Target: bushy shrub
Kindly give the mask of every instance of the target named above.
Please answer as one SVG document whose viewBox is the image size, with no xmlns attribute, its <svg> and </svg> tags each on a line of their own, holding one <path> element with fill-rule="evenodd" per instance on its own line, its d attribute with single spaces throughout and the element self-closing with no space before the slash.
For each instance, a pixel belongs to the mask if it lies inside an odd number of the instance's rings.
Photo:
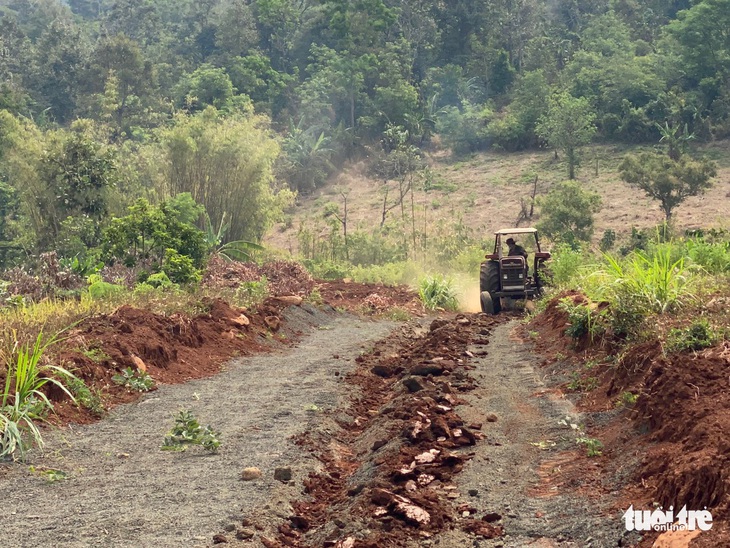
<svg viewBox="0 0 730 548">
<path fill-rule="evenodd" d="M 167 248 L 162 266 L 163 271 L 172 282 L 179 284 L 184 284 L 199 283 L 201 279 L 201 273 L 195 266 L 193 259 L 187 255 L 183 255 L 172 249 Z"/>
<path fill-rule="evenodd" d="M 102 280 L 100 275 L 95 274 L 88 277 L 89 282 L 88 293 L 92 300 L 99 300 L 123 293 L 126 289 L 122 286 L 106 282 Z"/>
<path fill-rule="evenodd" d="M 667 349 L 670 351 L 682 352 L 680 351 L 695 351 L 712 346 L 717 342 L 718 337 L 709 322 L 704 319 L 694 321 L 689 327 L 682 329 L 672 329 L 669 333 L 667 339 Z"/>
<path fill-rule="evenodd" d="M 549 273 L 551 277 L 551 283 L 558 287 L 565 287 L 572 283 L 579 274 L 586 261 L 582 252 L 573 248 L 569 245 L 565 244 L 560 244 L 553 250 L 551 259 L 549 262 Z"/>
<path fill-rule="evenodd" d="M 709 274 L 717 274 L 730 272 L 730 242 L 725 242 L 709 243 L 700 239 L 690 239 L 685 242 L 685 249 L 688 256 L 694 264 L 698 265 L 705 269 Z"/>
<path fill-rule="evenodd" d="M 565 243 L 575 248 L 579 248 L 580 242 L 590 241 L 593 233 L 594 214 L 600 210 L 601 200 L 597 193 L 585 190 L 577 181 L 565 181 L 554 186 L 547 195 L 538 200 L 542 219 L 536 224 L 539 230 L 554 241 Z"/>
<path fill-rule="evenodd" d="M 419 284 L 419 296 L 425 307 L 429 310 L 434 310 L 441 309 L 453 311 L 458 309 L 459 304 L 453 284 L 453 280 L 439 275 L 429 276 L 422 279 Z"/>
<path fill-rule="evenodd" d="M 157 289 L 167 289 L 173 287 L 174 283 L 170 279 L 167 274 L 163 271 L 149 275 L 144 283 L 145 283 Z"/>
<path fill-rule="evenodd" d="M 443 107 L 437 119 L 436 129 L 443 141 L 452 151 L 454 155 L 462 155 L 485 148 L 488 144 L 487 125 L 494 113 L 486 106 L 478 106 L 465 102 L 463 109 L 453 106 Z"/>
</svg>

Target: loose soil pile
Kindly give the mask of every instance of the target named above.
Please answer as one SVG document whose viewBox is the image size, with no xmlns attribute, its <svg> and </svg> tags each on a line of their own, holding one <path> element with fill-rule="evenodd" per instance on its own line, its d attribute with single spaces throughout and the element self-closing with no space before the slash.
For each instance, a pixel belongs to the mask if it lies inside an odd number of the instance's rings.
<svg viewBox="0 0 730 548">
<path fill-rule="evenodd" d="M 484 437 L 481 423 L 466 423 L 453 408 L 462 402 L 460 395 L 475 388 L 468 363 L 473 354 L 466 349 L 473 340 L 488 335 L 492 327 L 507 320 L 506 316 L 462 315 L 451 321 L 435 319 L 427 330 L 407 325 L 379 343 L 375 349 L 357 359 L 358 368 L 347 376 L 347 381 L 357 386 L 360 391 L 345 412 L 336 416 L 340 428 L 336 433 L 319 431 L 301 435 L 296 441 L 310 450 L 323 464 L 323 473 L 313 474 L 305 484 L 306 499 L 296 502 L 289 523 L 280 526 L 278 539 L 262 539 L 263 545 L 362 547 L 404 546 L 412 539 L 424 539 L 452 525 L 455 514 L 469 511 L 469 504 L 452 505 L 453 478 L 474 454 L 468 450 Z M 491 515 L 469 520 L 462 525 L 469 531 L 485 538 L 499 537 L 503 531 Z"/>
<path fill-rule="evenodd" d="M 207 313 L 192 318 L 182 314 L 165 316 L 124 305 L 111 314 L 90 317 L 70 331 L 55 359 L 73 372 L 91 388 L 101 391 L 106 406 L 137 399 L 140 394 L 129 390 L 113 382 L 112 377 L 127 368 L 145 371 L 156 383 L 173 384 L 213 375 L 219 371 L 222 363 L 233 356 L 263 352 L 269 348 L 268 341 L 283 338 L 277 332 L 281 324 L 281 311 L 288 305 L 277 299 L 268 299 L 254 311 L 235 308 L 218 299 L 207 301 Z M 55 422 L 87 422 L 95 418 L 91 412 L 72 404 L 59 389 L 50 395 L 57 401 Z"/>
<path fill-rule="evenodd" d="M 566 335 L 567 315 L 553 303 L 526 328 L 539 332 L 537 346 L 548 356 L 543 365 L 550 368 L 564 390 L 582 388 L 584 392 L 578 406 L 596 416 L 596 427 L 591 434 L 602 440 L 605 447 L 604 456 L 599 459 L 602 474 L 626 474 L 627 483 L 623 498 L 624 509 L 633 504 L 635 509 L 653 509 L 654 503 L 666 508 L 695 510 L 710 509 L 715 520 L 712 530 L 700 535 L 691 542 L 692 547 L 730 546 L 730 531 L 726 522 L 730 516 L 730 385 L 730 345 L 726 342 L 702 351 L 666 354 L 660 340 L 648 340 L 623 350 L 617 359 L 611 356 L 621 346 L 609 344 L 599 348 L 586 338 L 576 341 Z M 621 404 L 621 394 L 639 394 L 635 404 Z M 658 535 L 652 532 L 638 546 L 650 548 Z M 584 363 L 597 363 L 592 370 L 586 371 Z M 567 376 L 575 371 L 572 381 L 567 383 Z M 590 389 L 586 389 L 586 379 L 592 379 Z M 580 295 L 570 294 L 575 301 Z M 627 418 L 632 428 L 625 427 Z"/>
<path fill-rule="evenodd" d="M 129 367 L 134 371 L 142 369 L 158 384 L 173 384 L 214 375 L 229 358 L 268 351 L 275 344 L 288 344 L 297 340 L 301 333 L 288 327 L 281 312 L 288 306 L 302 302 L 302 295 L 308 295 L 315 286 L 320 289 L 323 305 L 370 315 L 382 314 L 395 307 L 417 313 L 423 310 L 415 293 L 405 287 L 391 287 L 374 284 L 323 282 L 316 283 L 298 263 L 279 261 L 261 267 L 247 263 L 225 262 L 213 258 L 204 283 L 211 287 L 237 287 L 248 281 L 255 281 L 266 275 L 269 293 L 275 295 L 251 310 L 232 306 L 220 299 L 205 299 L 202 304 L 207 312 L 193 317 L 180 313 L 162 315 L 125 305 L 110 314 L 89 317 L 67 333 L 62 344 L 51 346 L 48 358 L 70 370 L 100 395 L 104 407 L 108 409 L 117 404 L 137 400 L 141 394 L 114 383 L 111 378 Z M 72 422 L 85 423 L 99 419 L 99 409 L 91 410 L 72 404 L 60 389 L 52 389 L 49 395 L 55 406 L 56 412 L 51 421 L 57 424 Z M 4 384 L 4 375 L 0 374 L 0 383 Z"/>
</svg>

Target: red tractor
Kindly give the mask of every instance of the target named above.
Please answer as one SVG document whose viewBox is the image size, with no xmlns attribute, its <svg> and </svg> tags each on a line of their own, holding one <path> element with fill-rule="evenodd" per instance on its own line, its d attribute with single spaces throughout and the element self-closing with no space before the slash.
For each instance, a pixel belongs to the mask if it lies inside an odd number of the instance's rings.
<svg viewBox="0 0 730 548">
<path fill-rule="evenodd" d="M 480 275 L 480 299 L 482 313 L 497 314 L 502 310 L 503 300 L 531 299 L 541 294 L 545 281 L 545 262 L 552 257 L 550 253 L 541 251 L 537 230 L 533 228 L 513 228 L 500 230 L 495 233 L 495 244 L 493 253 L 486 256 L 486 261 L 481 264 Z M 529 252 L 523 247 L 517 244 L 512 236 L 522 237 L 531 242 L 525 244 L 533 255 L 533 262 L 531 271 L 528 260 Z M 503 249 L 503 243 L 507 245 L 508 249 Z M 534 247 L 530 244 L 534 237 Z"/>
</svg>

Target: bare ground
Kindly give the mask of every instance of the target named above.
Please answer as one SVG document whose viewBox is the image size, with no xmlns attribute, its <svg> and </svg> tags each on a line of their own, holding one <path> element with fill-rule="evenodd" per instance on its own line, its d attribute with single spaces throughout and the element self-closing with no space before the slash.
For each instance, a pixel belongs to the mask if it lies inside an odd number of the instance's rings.
<svg viewBox="0 0 730 548">
<path fill-rule="evenodd" d="M 288 325 L 310 333 L 296 348 L 231 362 L 220 375 L 163 387 L 138 402 L 117 407 L 108 418 L 95 424 L 74 427 L 49 434 L 46 456 L 35 456 L 27 466 L 0 466 L 0 494 L 9 510 L 0 529 L 0 547 L 81 546 L 145 547 L 210 546 L 214 541 L 243 546 L 463 547 L 591 547 L 628 546 L 639 539 L 626 536 L 614 500 L 625 477 L 605 477 L 576 445 L 576 432 L 558 422 L 566 417 L 590 431 L 592 418 L 582 417 L 566 399 L 545 384 L 531 346 L 514 336 L 515 323 L 480 315 L 461 315 L 449 320 L 417 321 L 395 330 L 393 323 L 365 321 L 352 316 L 329 314 L 306 306 L 288 309 Z M 160 445 L 178 410 L 185 408 L 221 433 L 222 449 L 212 456 L 194 448 L 185 453 L 161 452 Z M 427 447 L 440 447 L 432 485 L 414 490 L 396 472 Z M 433 519 L 429 527 L 380 512 L 385 499 L 404 495 L 428 509 Z M 413 395 L 404 390 L 399 371 L 408 376 L 425 363 L 443 372 L 420 380 L 425 389 Z M 416 413 L 446 427 L 446 438 L 413 437 L 412 417 Z M 63 469 L 69 479 L 49 483 L 39 469 Z M 240 481 L 243 467 L 258 467 L 264 475 L 252 482 Z M 272 476 L 276 467 L 291 467 L 292 482 L 279 482 Z M 435 402 L 455 401 L 454 411 Z M 293 439 L 314 441 L 295 446 Z M 571 474 L 560 473 L 570 463 Z"/>
<path fill-rule="evenodd" d="M 520 210 L 520 199 L 529 200 L 534 179 L 538 177 L 538 195 L 548 192 L 552 184 L 566 179 L 565 165 L 560 161 L 555 162 L 552 152 L 547 150 L 514 153 L 486 152 L 459 159 L 451 159 L 443 150 L 429 157 L 439 187 L 426 193 L 418 190 L 415 195 L 416 216 L 421 227 L 425 209 L 430 233 L 437 231 L 440 223 L 447 223 L 459 219 L 467 226 L 488 239 L 495 229 L 514 226 Z M 596 215 L 594 239 L 597 243 L 605 230 L 612 229 L 621 237 L 626 237 L 633 228 L 653 228 L 664 220 L 657 203 L 619 178 L 618 166 L 626 153 L 639 150 L 610 145 L 594 145 L 582 150 L 583 164 L 576 175 L 586 189 L 597 192 L 602 198 L 602 210 Z M 334 176 L 329 183 L 309 196 L 301 196 L 288 224 L 276 226 L 265 238 L 270 245 L 295 253 L 298 249 L 297 233 L 303 223 L 311 226 L 328 201 L 342 205 L 341 190 L 348 194 L 348 226 L 368 231 L 380 223 L 383 196 L 381 181 L 369 178 L 362 161 Z M 727 205 L 730 194 L 730 165 L 727 160 L 730 141 L 721 141 L 700 146 L 698 152 L 718 162 L 718 174 L 711 189 L 702 196 L 688 198 L 673 214 L 673 221 L 678 229 L 717 227 L 728 228 Z M 537 215 L 521 225 L 526 226 L 538 221 Z"/>
<path fill-rule="evenodd" d="M 630 545 L 619 514 L 612 507 L 612 497 L 594 493 L 577 493 L 575 487 L 586 478 L 573 478 L 575 485 L 560 474 L 560 468 L 569 462 L 584 460 L 582 475 L 591 476 L 592 469 L 583 449 L 577 449 L 575 432 L 560 421 L 586 426 L 586 420 L 563 395 L 549 388 L 541 377 L 537 357 L 528 345 L 514 335 L 515 322 L 498 326 L 491 335 L 486 357 L 478 357 L 473 375 L 479 387 L 465 398 L 469 405 L 458 409 L 467 421 L 478 421 L 492 413 L 496 421 L 489 425 L 487 439 L 476 447 L 476 454 L 455 481 L 464 502 L 477 510 L 476 515 L 499 514 L 506 534 L 501 538 L 475 540 L 456 528 L 437 537 L 433 542 L 447 548 L 470 545 L 493 548 L 608 547 Z M 608 489 L 617 493 L 621 486 L 617 478 L 598 478 Z M 470 348 L 477 356 L 483 347 L 478 345 Z"/>
<path fill-rule="evenodd" d="M 290 326 L 315 327 L 310 336 L 294 349 L 232 362 L 220 375 L 183 384 L 163 386 L 134 404 L 118 406 L 104 421 L 48 433 L 45 456 L 34 456 L 28 464 L 38 470 L 49 468 L 65 471 L 69 479 L 49 483 L 44 475 L 31 472 L 28 466 L 0 465 L 0 495 L 9 514 L 4 516 L 0 534 L 0 546 L 35 548 L 39 546 L 75 547 L 88 546 L 145 547 L 208 546 L 215 532 L 255 512 L 269 513 L 272 520 L 286 518 L 287 501 L 296 496 L 297 488 L 272 479 L 275 467 L 292 467 L 295 483 L 316 466 L 312 458 L 289 439 L 320 420 L 321 411 L 336 407 L 342 395 L 342 375 L 353 367 L 355 357 L 374 340 L 383 337 L 393 325 L 294 307 L 287 313 Z M 218 454 L 209 455 L 195 447 L 184 453 L 163 452 L 159 448 L 179 409 L 190 409 L 201 422 L 221 432 L 222 446 Z M 260 467 L 262 479 L 244 483 L 239 479 L 243 467 Z"/>
</svg>

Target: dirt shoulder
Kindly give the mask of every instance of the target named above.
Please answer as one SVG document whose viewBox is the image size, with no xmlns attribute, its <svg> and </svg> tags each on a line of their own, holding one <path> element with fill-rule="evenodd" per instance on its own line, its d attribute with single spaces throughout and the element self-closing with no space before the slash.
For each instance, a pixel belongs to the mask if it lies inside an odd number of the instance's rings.
<svg viewBox="0 0 730 548">
<path fill-rule="evenodd" d="M 347 315 L 326 314 L 309 307 L 292 307 L 286 312 L 288 324 L 311 332 L 296 348 L 233 361 L 219 375 L 176 385 L 164 385 L 135 403 L 118 406 L 103 421 L 48 433 L 45 456 L 34 456 L 29 463 L 37 471 L 56 468 L 68 474 L 67 479 L 49 483 L 45 474 L 31 472 L 28 466 L 0 465 L 2 496 L 9 511 L 0 530 L 0 546 L 206 546 L 216 531 L 241 522 L 255 510 L 269 512 L 270 521 L 288 516 L 286 501 L 294 497 L 298 489 L 273 479 L 275 467 L 290 467 L 297 482 L 316 466 L 312 458 L 290 439 L 320 421 L 321 411 L 337 407 L 342 394 L 342 378 L 365 346 L 386 335 L 393 324 L 363 320 Z M 218 454 L 208 455 L 194 448 L 184 453 L 161 452 L 160 446 L 179 409 L 190 409 L 200 421 L 221 432 L 222 446 Z M 244 483 L 240 478 L 243 467 L 259 467 L 262 478 Z"/>
</svg>

